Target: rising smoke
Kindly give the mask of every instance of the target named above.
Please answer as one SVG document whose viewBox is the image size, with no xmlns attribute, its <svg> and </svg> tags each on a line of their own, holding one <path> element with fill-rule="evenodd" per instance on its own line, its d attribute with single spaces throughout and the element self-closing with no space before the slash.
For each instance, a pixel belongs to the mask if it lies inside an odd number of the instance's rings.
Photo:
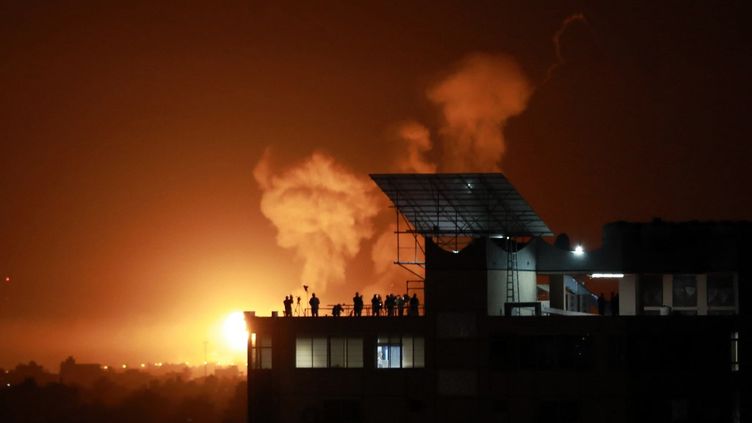
<svg viewBox="0 0 752 423">
<path fill-rule="evenodd" d="M 400 152 L 395 161 L 395 169 L 398 172 L 413 173 L 435 173 L 437 169 L 436 164 L 430 162 L 424 155 L 432 149 L 432 143 L 429 130 L 423 125 L 415 121 L 409 121 L 399 125 L 398 132 L 399 139 L 403 142 L 401 146 Z"/>
<path fill-rule="evenodd" d="M 268 149 L 254 170 L 254 176 L 262 191 L 261 210 L 277 229 L 277 242 L 279 246 L 295 251 L 296 256 L 303 262 L 302 281 L 320 291 L 325 291 L 329 283 L 342 283 L 344 279 L 346 262 L 358 253 L 362 241 L 373 236 L 372 220 L 380 209 L 374 186 L 367 178 L 357 175 L 335 162 L 333 158 L 321 153 L 315 153 L 303 161 L 285 170 L 273 172 Z"/>
<path fill-rule="evenodd" d="M 280 172 L 273 171 L 267 153 L 256 166 L 253 174 L 262 190 L 261 211 L 277 228 L 277 242 L 281 247 L 294 250 L 303 263 L 302 280 L 315 286 L 317 290 L 325 291 L 328 283 L 344 282 L 346 262 L 359 252 L 361 242 L 373 236 L 375 217 L 383 208 L 371 182 L 336 163 L 334 159 L 321 153 L 315 153 L 297 165 Z M 439 128 L 441 157 L 437 164 L 426 158 L 435 145 L 428 126 L 416 121 L 406 121 L 396 129 L 401 146 L 394 160 L 391 171 L 427 173 L 440 172 L 498 172 L 505 147 L 503 130 L 509 119 L 523 112 L 534 89 L 517 62 L 510 56 L 474 53 L 461 60 L 454 69 L 426 92 L 427 99 L 439 109 L 442 120 Z M 351 287 L 365 293 L 380 292 L 399 292 L 406 277 L 405 272 L 392 264 L 394 257 L 394 226 L 381 227 L 371 249 L 374 274 L 369 286 Z M 557 61 L 549 68 L 545 83 L 557 67 L 565 63 L 560 46 L 560 38 L 570 25 L 577 22 L 588 23 L 582 14 L 575 14 L 566 18 L 553 37 Z"/>
<path fill-rule="evenodd" d="M 457 172 L 469 172 L 500 171 L 499 162 L 505 149 L 503 132 L 503 128 L 508 119 L 524 111 L 533 89 L 515 60 L 505 55 L 474 54 L 465 58 L 454 71 L 428 91 L 427 96 L 441 110 L 443 121 L 440 131 L 443 144 L 443 154 L 440 168 L 444 171 Z"/>
<path fill-rule="evenodd" d="M 578 23 L 587 25 L 588 22 L 583 13 L 575 13 L 566 17 L 552 37 L 552 41 L 554 48 L 556 60 L 548 69 L 546 77 L 543 83 L 547 83 L 552 76 L 555 70 L 566 63 L 566 61 L 562 53 L 561 46 L 561 38 L 571 25 Z"/>
</svg>

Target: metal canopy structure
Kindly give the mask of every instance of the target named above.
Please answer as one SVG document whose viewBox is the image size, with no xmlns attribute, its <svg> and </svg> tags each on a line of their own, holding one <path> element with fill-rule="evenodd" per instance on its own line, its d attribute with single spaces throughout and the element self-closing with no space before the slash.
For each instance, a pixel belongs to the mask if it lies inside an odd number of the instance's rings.
<svg viewBox="0 0 752 423">
<path fill-rule="evenodd" d="M 428 236 L 492 237 L 496 236 L 513 237 L 553 236 L 552 232 L 511 184 L 502 173 L 453 173 L 451 174 L 375 174 L 369 175 L 392 202 L 394 206 L 410 224 L 416 234 Z"/>
</svg>

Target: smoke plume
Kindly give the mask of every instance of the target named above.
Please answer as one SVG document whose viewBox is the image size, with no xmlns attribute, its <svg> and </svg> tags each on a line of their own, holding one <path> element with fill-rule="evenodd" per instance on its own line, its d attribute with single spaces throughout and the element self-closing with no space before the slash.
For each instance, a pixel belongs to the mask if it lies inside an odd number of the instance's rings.
<svg viewBox="0 0 752 423">
<path fill-rule="evenodd" d="M 533 89 L 516 61 L 505 55 L 473 54 L 464 59 L 456 70 L 428 91 L 428 98 L 442 110 L 443 124 L 440 131 L 443 144 L 442 171 L 499 171 L 499 162 L 505 148 L 504 143 L 503 128 L 508 119 L 523 112 Z"/>
<path fill-rule="evenodd" d="M 321 153 L 315 153 L 300 163 L 286 170 L 273 174 L 267 151 L 254 169 L 254 176 L 262 190 L 261 211 L 277 229 L 277 242 L 281 247 L 294 250 L 297 257 L 303 261 L 302 282 L 312 287 L 316 291 L 326 291 L 328 283 L 341 283 L 344 279 L 346 262 L 358 253 L 362 241 L 373 236 L 372 219 L 380 209 L 373 185 L 367 178 L 356 175 L 338 164 L 330 157 Z"/>
<path fill-rule="evenodd" d="M 344 282 L 346 263 L 359 252 L 361 242 L 373 236 L 377 213 L 384 210 L 370 180 L 355 174 L 337 164 L 333 158 L 317 152 L 289 169 L 278 171 L 270 164 L 268 151 L 254 168 L 254 176 L 262 190 L 261 211 L 277 229 L 277 242 L 281 247 L 293 250 L 303 263 L 302 282 L 312 286 L 317 292 L 326 290 L 328 284 Z M 508 119 L 523 111 L 533 90 L 522 70 L 512 58 L 503 55 L 473 54 L 462 60 L 456 68 L 426 92 L 428 99 L 440 109 L 443 122 L 438 130 L 442 156 L 439 164 L 426 158 L 434 146 L 429 128 L 419 122 L 407 121 L 397 128 L 400 152 L 393 161 L 393 171 L 431 173 L 438 171 L 498 171 L 504 148 L 503 128 Z M 393 265 L 395 242 L 394 227 L 381 225 L 371 251 L 374 272 L 370 283 L 363 292 L 402 292 L 405 279 L 411 277 L 402 268 Z"/>
<path fill-rule="evenodd" d="M 429 130 L 423 125 L 414 121 L 408 121 L 399 126 L 398 131 L 399 138 L 403 143 L 404 152 L 398 156 L 395 166 L 398 172 L 413 173 L 432 173 L 436 172 L 437 166 L 426 159 L 425 154 L 432 149 L 432 143 Z"/>
<path fill-rule="evenodd" d="M 588 21 L 582 13 L 576 13 L 566 17 L 562 22 L 560 26 L 554 34 L 552 40 L 555 52 L 556 60 L 549 68 L 545 79 L 543 83 L 545 84 L 551 77 L 556 69 L 566 63 L 566 62 L 561 50 L 561 38 L 562 36 L 572 24 L 579 23 L 587 25 Z"/>
</svg>

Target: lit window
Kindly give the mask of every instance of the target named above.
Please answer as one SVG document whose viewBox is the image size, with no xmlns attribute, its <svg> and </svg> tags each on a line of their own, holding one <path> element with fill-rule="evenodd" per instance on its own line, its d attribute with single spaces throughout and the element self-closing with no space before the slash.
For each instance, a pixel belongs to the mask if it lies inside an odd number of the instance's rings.
<svg viewBox="0 0 752 423">
<path fill-rule="evenodd" d="M 296 340 L 296 368 L 325 368 L 329 367 L 350 368 L 363 368 L 363 342 L 362 338 L 338 338 L 316 337 L 298 337 Z"/>
<path fill-rule="evenodd" d="M 355 368 L 363 368 L 363 340 L 360 338 L 330 338 L 330 367 Z"/>
<path fill-rule="evenodd" d="M 271 337 L 265 336 L 251 336 L 251 368 L 256 369 L 272 369 L 272 341 Z"/>
<path fill-rule="evenodd" d="M 310 337 L 300 337 L 296 339 L 296 368 L 323 368 L 327 367 L 327 357 L 328 353 L 327 348 L 327 338 L 323 337 L 318 337 L 314 338 Z"/>
<path fill-rule="evenodd" d="M 424 338 L 420 337 L 404 336 L 379 336 L 377 339 L 377 349 L 376 351 L 378 368 L 420 368 L 425 367 Z"/>
<path fill-rule="evenodd" d="M 425 367 L 424 352 L 424 338 L 420 337 L 409 337 L 403 336 L 402 341 L 403 346 L 402 363 L 402 367 L 409 368 L 421 368 Z"/>
</svg>

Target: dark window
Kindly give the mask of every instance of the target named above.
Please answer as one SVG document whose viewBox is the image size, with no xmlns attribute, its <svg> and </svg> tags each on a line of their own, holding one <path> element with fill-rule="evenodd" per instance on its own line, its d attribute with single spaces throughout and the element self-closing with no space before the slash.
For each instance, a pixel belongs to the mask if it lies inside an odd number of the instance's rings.
<svg viewBox="0 0 752 423">
<path fill-rule="evenodd" d="M 717 273 L 713 274 L 708 274 L 707 281 L 707 297 L 708 305 L 712 307 L 730 307 L 735 305 L 735 297 L 733 279 L 733 275 L 729 273 Z"/>
<path fill-rule="evenodd" d="M 639 280 L 642 304 L 645 307 L 650 307 L 661 306 L 663 303 L 663 292 L 662 275 L 658 274 L 650 274 L 648 275 L 641 275 Z"/>
<path fill-rule="evenodd" d="M 697 283 L 695 275 L 674 275 L 673 280 L 673 307 L 697 307 Z"/>
<path fill-rule="evenodd" d="M 250 366 L 254 369 L 272 369 L 272 340 L 270 336 L 257 336 L 256 334 L 252 334 L 251 339 L 251 361 Z"/>
</svg>

